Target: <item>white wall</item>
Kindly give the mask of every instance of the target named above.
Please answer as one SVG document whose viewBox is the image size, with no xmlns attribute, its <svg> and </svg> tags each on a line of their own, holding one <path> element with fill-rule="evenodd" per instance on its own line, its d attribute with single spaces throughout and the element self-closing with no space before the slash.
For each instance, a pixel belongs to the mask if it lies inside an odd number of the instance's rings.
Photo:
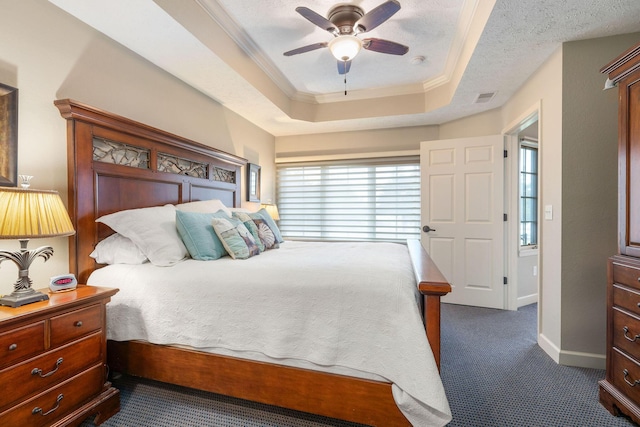
<svg viewBox="0 0 640 427">
<path fill-rule="evenodd" d="M 520 307 L 538 302 L 538 276 L 537 272 L 538 264 L 538 258 L 537 253 L 529 255 L 519 255 L 517 262 L 518 267 L 517 288 L 517 306 Z"/>
<path fill-rule="evenodd" d="M 262 166 L 263 194 L 274 195 L 274 138 L 200 93 L 47 2 L 39 0 L 0 0 L 0 82 L 19 88 L 18 173 L 35 175 L 32 183 L 34 188 L 58 190 L 65 201 L 67 196 L 66 139 L 66 122 L 53 104 L 54 99 L 70 98 L 144 123 L 237 155 Z M 46 264 L 41 257 L 33 262 L 30 272 L 35 288 L 46 287 L 50 276 L 68 272 L 68 243 L 66 238 L 31 240 L 29 248 L 52 244 L 55 254 Z M 17 267 L 9 261 L 0 264 L 0 295 L 11 292 L 17 276 Z M 19 250 L 18 241 L 0 241 L 0 249 Z"/>
</svg>

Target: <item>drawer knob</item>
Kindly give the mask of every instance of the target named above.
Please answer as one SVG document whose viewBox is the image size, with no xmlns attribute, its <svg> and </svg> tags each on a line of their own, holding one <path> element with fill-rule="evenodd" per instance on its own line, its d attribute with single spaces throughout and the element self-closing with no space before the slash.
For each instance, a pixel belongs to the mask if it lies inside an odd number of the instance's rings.
<svg viewBox="0 0 640 427">
<path fill-rule="evenodd" d="M 625 339 L 626 339 L 631 342 L 634 342 L 640 338 L 640 334 L 637 334 L 632 338 L 628 335 L 629 329 L 626 325 L 623 329 Z"/>
<path fill-rule="evenodd" d="M 8 347 L 9 351 L 13 351 L 17 349 L 18 345 L 15 343 L 12 344 Z"/>
<path fill-rule="evenodd" d="M 38 375 L 42 378 L 46 378 L 46 377 L 50 376 L 56 372 L 63 361 L 63 357 L 61 357 L 57 359 L 54 369 L 49 372 L 45 374 L 43 374 L 41 369 L 37 368 L 35 368 L 31 371 L 31 375 Z"/>
<path fill-rule="evenodd" d="M 63 394 L 59 394 L 57 397 L 55 406 L 51 409 L 49 411 L 42 413 L 43 409 L 39 407 L 35 407 L 32 411 L 32 415 L 34 415 L 40 413 L 40 415 L 45 416 L 46 416 L 52 413 L 59 408 L 60 404 L 60 401 L 64 398 Z"/>
<path fill-rule="evenodd" d="M 74 326 L 78 327 L 82 327 L 83 326 L 83 322 L 82 321 L 79 321 L 75 322 Z"/>
</svg>

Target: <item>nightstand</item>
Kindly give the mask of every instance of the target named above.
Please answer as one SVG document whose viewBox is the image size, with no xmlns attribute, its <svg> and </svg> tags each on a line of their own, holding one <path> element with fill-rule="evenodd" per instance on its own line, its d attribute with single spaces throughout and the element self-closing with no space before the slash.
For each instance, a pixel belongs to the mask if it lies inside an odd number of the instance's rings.
<svg viewBox="0 0 640 427">
<path fill-rule="evenodd" d="M 79 285 L 76 290 L 59 293 L 49 293 L 50 300 L 30 304 L 15 308 L 0 306 L 0 383 L 4 389 L 0 396 L 0 426 L 77 426 L 90 415 L 96 415 L 95 423 L 99 424 L 118 412 L 120 407 L 119 392 L 107 381 L 106 348 L 106 305 L 118 289 Z M 48 289 L 40 290 L 46 293 Z"/>
</svg>

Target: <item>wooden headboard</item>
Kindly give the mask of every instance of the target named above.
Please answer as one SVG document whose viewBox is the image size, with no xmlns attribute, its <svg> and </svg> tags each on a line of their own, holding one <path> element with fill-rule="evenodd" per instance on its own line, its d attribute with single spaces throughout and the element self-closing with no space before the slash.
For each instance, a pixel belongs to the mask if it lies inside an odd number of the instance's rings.
<svg viewBox="0 0 640 427">
<path fill-rule="evenodd" d="M 68 99 L 53 102 L 67 121 L 68 161 L 68 208 L 76 233 L 70 240 L 70 272 L 75 273 L 80 283 L 85 283 L 90 273 L 99 266 L 89 256 L 97 243 L 113 232 L 110 228 L 94 221 L 100 216 L 121 210 L 212 199 L 219 199 L 229 206 L 239 206 L 241 194 L 241 168 L 247 161 L 242 158 L 99 109 Z"/>
</svg>

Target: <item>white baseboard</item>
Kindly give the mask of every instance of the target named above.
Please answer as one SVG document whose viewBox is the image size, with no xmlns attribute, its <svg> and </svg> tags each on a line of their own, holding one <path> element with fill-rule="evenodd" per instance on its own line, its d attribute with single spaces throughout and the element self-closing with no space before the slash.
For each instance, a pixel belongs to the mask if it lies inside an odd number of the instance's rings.
<svg viewBox="0 0 640 427">
<path fill-rule="evenodd" d="M 560 365 L 594 369 L 605 369 L 606 363 L 606 355 L 590 353 L 561 350 L 542 334 L 539 334 L 538 339 L 538 344 L 554 361 Z"/>
<path fill-rule="evenodd" d="M 538 344 L 543 350 L 548 355 L 557 363 L 559 363 L 560 355 L 560 349 L 553 344 L 544 334 L 538 334 Z"/>
<path fill-rule="evenodd" d="M 518 308 L 538 302 L 538 294 L 536 293 L 534 294 L 533 294 L 517 298 L 517 306 Z"/>
<path fill-rule="evenodd" d="M 604 370 L 606 366 L 606 355 L 571 351 L 562 351 L 560 355 L 560 363 L 561 365 Z"/>
</svg>

